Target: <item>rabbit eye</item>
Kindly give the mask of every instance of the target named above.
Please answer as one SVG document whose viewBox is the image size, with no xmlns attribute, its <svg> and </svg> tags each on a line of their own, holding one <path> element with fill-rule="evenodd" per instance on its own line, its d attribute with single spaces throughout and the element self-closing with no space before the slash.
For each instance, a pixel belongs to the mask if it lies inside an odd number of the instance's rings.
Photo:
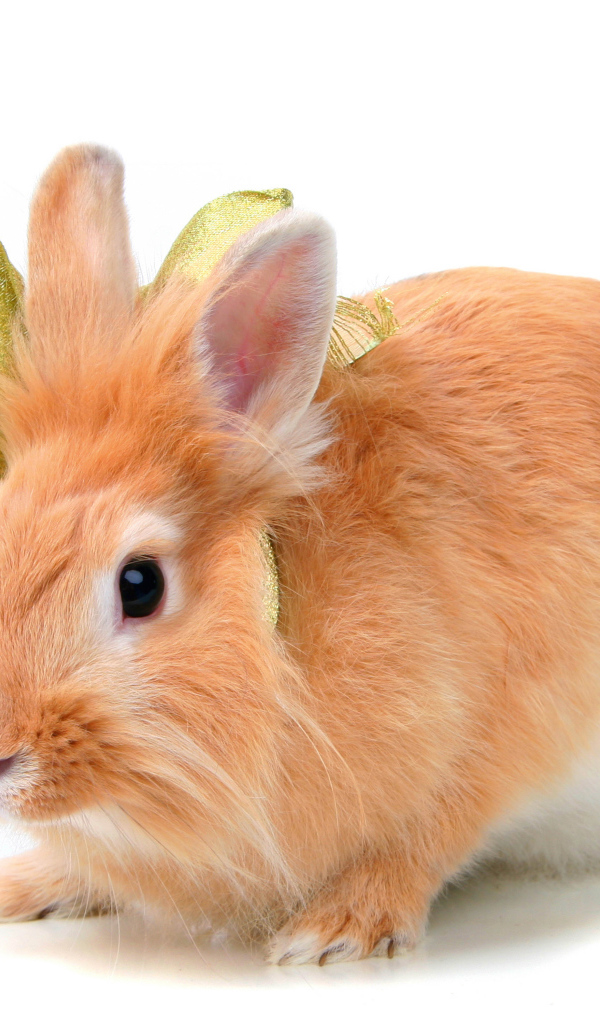
<svg viewBox="0 0 600 1024">
<path fill-rule="evenodd" d="M 119 584 L 124 616 L 133 618 L 146 617 L 152 614 L 159 606 L 163 596 L 165 587 L 163 574 L 157 562 L 151 559 L 137 559 L 124 564 L 120 574 Z"/>
</svg>

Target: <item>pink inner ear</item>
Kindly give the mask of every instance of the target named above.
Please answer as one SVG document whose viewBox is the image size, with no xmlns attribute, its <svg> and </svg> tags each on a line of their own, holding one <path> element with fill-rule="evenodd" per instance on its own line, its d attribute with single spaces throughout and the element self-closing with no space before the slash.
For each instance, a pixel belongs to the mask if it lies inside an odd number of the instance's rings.
<svg viewBox="0 0 600 1024">
<path fill-rule="evenodd" d="M 272 274 L 270 281 L 263 276 L 254 284 L 255 292 L 247 296 L 250 301 L 245 312 L 241 310 L 241 315 L 246 317 L 246 324 L 240 324 L 240 339 L 236 357 L 236 375 L 238 380 L 239 400 L 245 405 L 254 387 L 257 377 L 264 373 L 266 368 L 265 363 L 267 358 L 272 352 L 271 345 L 277 333 L 277 323 L 273 316 L 269 317 L 269 304 L 272 296 L 285 275 L 286 261 L 284 255 L 279 255 L 272 261 L 274 266 L 269 268 Z M 253 281 L 247 281 L 244 287 L 251 293 L 253 289 Z"/>
<path fill-rule="evenodd" d="M 207 319 L 206 337 L 213 355 L 215 369 L 225 382 L 227 403 L 234 411 L 245 412 L 259 387 L 280 373 L 286 361 L 303 358 L 301 352 L 296 352 L 299 334 L 311 321 L 312 275 L 307 272 L 310 262 L 310 254 L 305 240 L 295 240 L 266 254 L 260 252 L 241 262 L 214 303 Z"/>
</svg>

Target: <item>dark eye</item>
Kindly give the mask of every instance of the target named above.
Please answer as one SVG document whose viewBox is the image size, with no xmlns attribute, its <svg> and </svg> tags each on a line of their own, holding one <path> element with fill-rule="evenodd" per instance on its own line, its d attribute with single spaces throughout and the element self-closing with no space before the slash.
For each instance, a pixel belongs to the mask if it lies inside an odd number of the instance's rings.
<svg viewBox="0 0 600 1024">
<path fill-rule="evenodd" d="M 124 616 L 133 618 L 150 616 L 157 608 L 163 596 L 165 587 L 163 574 L 156 561 L 149 559 L 140 559 L 129 562 L 122 568 L 119 581 Z"/>
</svg>

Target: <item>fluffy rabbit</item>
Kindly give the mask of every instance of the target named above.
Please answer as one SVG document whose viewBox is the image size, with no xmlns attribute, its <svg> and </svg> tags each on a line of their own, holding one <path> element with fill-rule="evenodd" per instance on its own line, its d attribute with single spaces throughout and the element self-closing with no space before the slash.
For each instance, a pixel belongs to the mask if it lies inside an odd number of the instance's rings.
<svg viewBox="0 0 600 1024">
<path fill-rule="evenodd" d="M 272 962 L 323 962 L 399 952 L 420 938 L 432 900 L 447 881 L 489 854 L 562 866 L 600 859 L 600 837 L 572 815 L 595 812 L 595 742 L 600 734 L 600 284 L 494 268 L 452 271 L 401 283 L 388 290 L 400 320 L 410 319 L 444 295 L 431 314 L 344 369 L 325 360 L 336 295 L 333 234 L 319 218 L 283 210 L 246 235 L 228 251 L 204 287 L 173 276 L 146 304 L 140 304 L 123 203 L 121 163 L 107 150 L 85 145 L 64 151 L 45 174 L 32 204 L 24 337 L 15 337 L 14 370 L 1 384 L 0 416 L 7 470 L 0 492 L 0 808 L 40 840 L 35 851 L 4 861 L 0 870 L 0 917 L 13 919 L 143 905 L 197 925 L 264 937 Z M 281 597 L 276 629 L 265 615 L 265 529 L 274 537 Z"/>
</svg>

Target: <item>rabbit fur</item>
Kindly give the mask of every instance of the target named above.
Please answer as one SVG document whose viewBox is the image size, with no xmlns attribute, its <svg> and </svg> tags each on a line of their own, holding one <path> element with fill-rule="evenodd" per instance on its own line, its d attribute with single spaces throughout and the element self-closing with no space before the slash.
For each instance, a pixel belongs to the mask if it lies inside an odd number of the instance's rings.
<svg viewBox="0 0 600 1024">
<path fill-rule="evenodd" d="M 409 949 L 422 935 L 432 901 L 446 883 L 495 850 L 552 863 L 553 833 L 541 847 L 514 840 L 576 775 L 583 758 L 594 780 L 600 715 L 600 288 L 596 281 L 486 268 L 449 271 L 399 283 L 387 290 L 399 320 L 408 321 L 442 297 L 432 312 L 345 369 L 325 360 L 335 304 L 335 254 L 331 230 L 319 218 L 284 210 L 242 238 L 201 286 L 175 276 L 145 303 L 140 303 L 122 195 L 122 166 L 117 156 L 99 147 L 81 145 L 61 152 L 38 186 L 31 214 L 24 332 L 15 331 L 14 372 L 1 383 L 0 422 L 8 470 L 0 486 L 0 756 L 9 767 L 0 778 L 0 810 L 39 840 L 37 849 L 1 863 L 0 916 L 5 920 L 133 907 L 266 941 L 268 958 L 279 963 L 336 961 Z M 150 555 L 163 566 L 167 592 L 159 613 L 143 620 L 122 618 L 117 582 L 119 567 L 132 555 Z M 263 529 L 273 535 L 282 596 L 275 631 L 263 616 Z M 559 866 L 596 857 L 595 843 L 582 853 L 574 833 L 554 860 Z"/>
</svg>

